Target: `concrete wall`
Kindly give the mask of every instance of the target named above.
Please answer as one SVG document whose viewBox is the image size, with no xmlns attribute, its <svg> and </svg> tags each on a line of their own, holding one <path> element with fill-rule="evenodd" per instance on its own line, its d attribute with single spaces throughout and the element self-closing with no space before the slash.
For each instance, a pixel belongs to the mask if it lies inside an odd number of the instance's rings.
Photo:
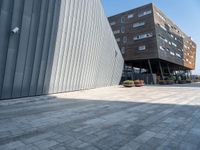
<svg viewBox="0 0 200 150">
<path fill-rule="evenodd" d="M 54 93 L 87 89 L 118 84 L 120 80 L 123 66 L 123 59 L 120 52 L 102 7 L 100 0 L 14 0 L 0 0 L 0 33 L 1 37 L 0 42 L 0 99 L 4 99 Z M 12 34 L 11 30 L 18 26 L 20 30 L 18 34 Z"/>
</svg>

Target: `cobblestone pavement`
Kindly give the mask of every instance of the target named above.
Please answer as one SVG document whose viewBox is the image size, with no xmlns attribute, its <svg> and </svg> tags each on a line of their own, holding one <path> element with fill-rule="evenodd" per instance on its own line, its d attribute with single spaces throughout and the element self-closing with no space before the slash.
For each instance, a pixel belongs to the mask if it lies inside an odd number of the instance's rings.
<svg viewBox="0 0 200 150">
<path fill-rule="evenodd" d="M 114 87 L 102 88 L 85 91 L 83 91 L 45 96 L 18 99 L 14 100 L 0 101 L 0 150 L 64 150 L 154 150 L 195 150 L 200 149 L 200 88 L 182 87 L 184 88 L 174 87 L 147 86 L 140 88 L 132 88 Z"/>
</svg>

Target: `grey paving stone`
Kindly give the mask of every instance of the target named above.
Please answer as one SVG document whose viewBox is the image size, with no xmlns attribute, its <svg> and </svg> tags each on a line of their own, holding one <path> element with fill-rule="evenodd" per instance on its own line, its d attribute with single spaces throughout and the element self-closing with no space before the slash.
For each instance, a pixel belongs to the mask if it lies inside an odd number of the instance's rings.
<svg viewBox="0 0 200 150">
<path fill-rule="evenodd" d="M 150 139 L 156 135 L 155 133 L 150 131 L 147 131 L 143 133 L 142 134 L 135 138 L 135 141 L 139 143 L 145 143 Z"/>
<path fill-rule="evenodd" d="M 74 150 L 111 150 L 155 149 L 165 150 L 173 149 L 200 149 L 200 98 L 199 88 L 186 87 L 182 88 L 178 87 L 166 87 L 149 86 L 141 88 L 130 88 L 110 87 L 76 92 L 45 96 L 5 101 L 0 101 L 0 149 L 33 150 L 59 149 Z"/>
<path fill-rule="evenodd" d="M 20 141 L 13 141 L 15 142 L 7 143 L 9 144 L 0 145 L 0 149 L 4 150 L 17 149 L 17 148 L 25 146 L 25 144 Z"/>
<path fill-rule="evenodd" d="M 138 143 L 137 143 L 134 141 L 130 141 L 130 142 L 126 144 L 122 147 L 118 150 L 136 150 L 142 145 Z"/>
<path fill-rule="evenodd" d="M 32 144 L 41 149 L 45 149 L 50 148 L 58 144 L 56 141 L 50 140 L 42 140 L 38 141 Z"/>
</svg>

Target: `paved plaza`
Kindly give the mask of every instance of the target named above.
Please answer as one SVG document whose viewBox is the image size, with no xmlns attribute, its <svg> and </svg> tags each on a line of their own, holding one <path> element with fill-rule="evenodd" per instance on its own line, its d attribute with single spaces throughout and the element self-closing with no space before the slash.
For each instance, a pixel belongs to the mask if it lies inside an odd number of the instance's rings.
<svg viewBox="0 0 200 150">
<path fill-rule="evenodd" d="M 12 100 L 0 101 L 0 150 L 79 150 L 169 150 L 196 150 L 200 149 L 200 85 L 195 87 L 187 86 L 182 87 L 174 86 L 147 86 L 139 88 L 124 88 L 119 86 L 102 88 L 68 93 Z"/>
</svg>

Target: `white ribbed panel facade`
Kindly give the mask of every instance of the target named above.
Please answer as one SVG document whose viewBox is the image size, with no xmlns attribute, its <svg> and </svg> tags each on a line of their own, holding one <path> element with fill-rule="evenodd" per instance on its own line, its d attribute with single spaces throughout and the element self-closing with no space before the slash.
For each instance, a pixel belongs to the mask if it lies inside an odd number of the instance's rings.
<svg viewBox="0 0 200 150">
<path fill-rule="evenodd" d="M 0 99 L 4 99 L 29 96 L 63 92 L 94 88 L 106 86 L 117 85 L 121 77 L 123 66 L 123 59 L 114 37 L 111 29 L 103 10 L 100 0 L 0 0 L 0 33 L 1 37 L 0 42 Z M 20 29 L 18 33 L 10 33 L 16 27 Z"/>
</svg>

